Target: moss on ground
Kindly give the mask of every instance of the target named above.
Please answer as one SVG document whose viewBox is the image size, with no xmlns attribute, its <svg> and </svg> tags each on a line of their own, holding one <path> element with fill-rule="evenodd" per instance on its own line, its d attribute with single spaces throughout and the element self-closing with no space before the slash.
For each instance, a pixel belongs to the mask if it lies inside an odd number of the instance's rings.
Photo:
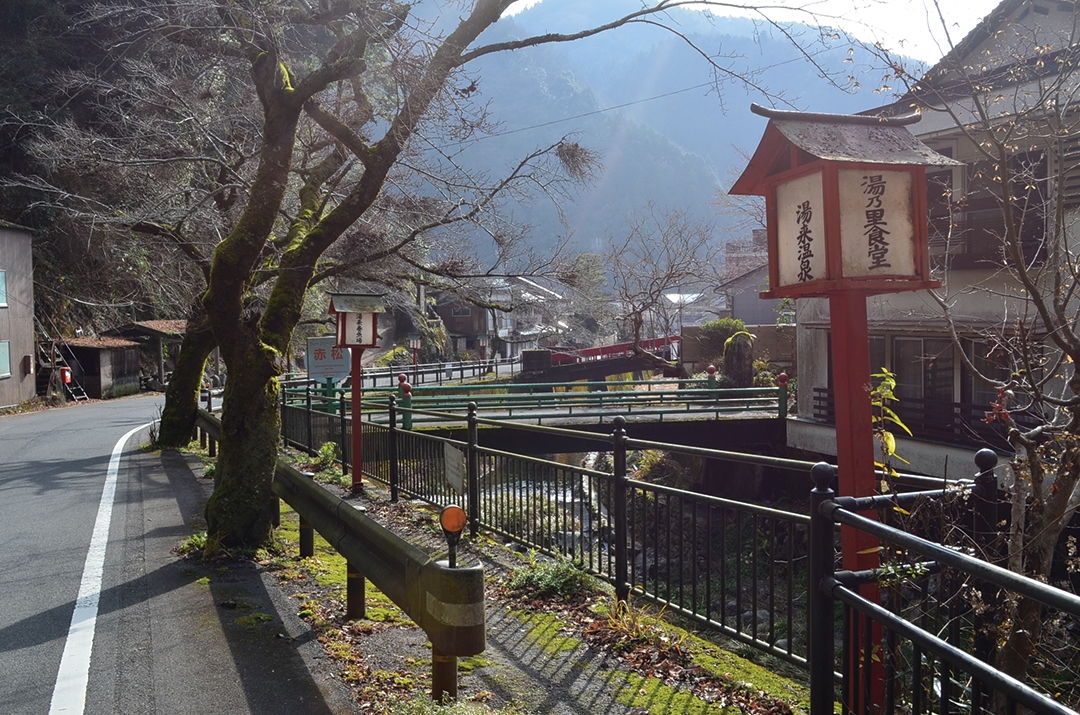
<svg viewBox="0 0 1080 715">
<path fill-rule="evenodd" d="M 346 586 L 347 560 L 339 554 L 316 531 L 314 541 L 314 556 L 302 559 L 286 556 L 273 559 L 274 566 L 280 570 L 279 577 L 283 580 L 298 580 L 310 574 L 320 586 L 331 589 L 337 597 L 344 598 Z M 366 586 L 366 619 L 373 621 L 398 624 L 411 622 L 408 616 L 385 595 L 367 581 Z M 294 553 L 299 540 L 299 516 L 291 507 L 282 501 L 280 526 L 276 531 L 276 538 L 288 553 Z"/>
<path fill-rule="evenodd" d="M 557 655 L 575 650 L 583 644 L 578 639 L 561 635 L 561 631 L 565 628 L 566 622 L 554 614 L 540 613 L 524 611 L 513 611 L 516 618 L 529 629 L 527 635 L 529 640 L 550 655 Z"/>
<path fill-rule="evenodd" d="M 682 644 L 694 665 L 701 667 L 703 677 L 711 676 L 731 684 L 738 691 L 782 699 L 791 703 L 794 710 L 809 711 L 809 692 L 807 688 L 736 655 L 726 651 L 707 641 L 665 622 L 663 627 L 679 637 L 685 634 Z M 646 708 L 650 713 L 669 713 L 691 715 L 699 713 L 741 712 L 739 707 L 721 702 L 707 702 L 687 690 L 667 685 L 657 678 L 647 678 L 635 673 L 615 669 L 599 671 L 617 699 L 630 707 Z M 549 655 L 557 656 L 576 650 L 584 644 L 580 639 L 562 634 L 567 624 L 559 615 L 524 611 L 512 611 L 514 617 L 526 627 L 528 640 Z M 596 604 L 595 609 L 599 617 L 608 610 L 603 604 Z M 657 617 L 642 616 L 647 620 L 661 622 Z M 585 665 L 591 671 L 597 666 Z"/>
</svg>

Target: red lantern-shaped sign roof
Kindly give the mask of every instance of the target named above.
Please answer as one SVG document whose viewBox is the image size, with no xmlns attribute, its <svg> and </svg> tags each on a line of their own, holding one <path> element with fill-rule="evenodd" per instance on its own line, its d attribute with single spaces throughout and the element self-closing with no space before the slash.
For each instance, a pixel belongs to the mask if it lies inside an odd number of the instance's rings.
<svg viewBox="0 0 1080 715">
<path fill-rule="evenodd" d="M 889 118 L 769 110 L 753 104 L 752 111 L 770 119 L 763 138 L 743 174 L 728 193 L 766 196 L 771 290 L 761 297 L 804 297 L 828 295 L 840 291 L 857 291 L 868 295 L 933 287 L 938 284 L 930 280 L 926 224 L 925 167 L 962 165 L 935 152 L 912 135 L 906 126 L 919 120 L 918 115 Z"/>
</svg>

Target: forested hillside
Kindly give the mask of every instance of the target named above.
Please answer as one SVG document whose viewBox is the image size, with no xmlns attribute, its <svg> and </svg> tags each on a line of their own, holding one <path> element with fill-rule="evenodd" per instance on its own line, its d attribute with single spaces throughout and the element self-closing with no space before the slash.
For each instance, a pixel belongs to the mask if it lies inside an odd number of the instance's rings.
<svg viewBox="0 0 1080 715">
<path fill-rule="evenodd" d="M 709 18 L 698 12 L 675 13 L 680 30 L 702 51 L 738 58 L 734 65 L 760 90 L 733 76 L 722 85 L 720 97 L 713 88 L 711 68 L 685 40 L 653 26 L 630 27 L 580 42 L 520 51 L 477 63 L 478 87 L 502 127 L 500 134 L 456 148 L 466 166 L 497 171 L 525 152 L 571 133 L 584 145 L 601 153 L 605 170 L 593 187 L 576 196 L 574 205 L 565 207 L 569 228 L 581 250 L 594 250 L 605 231 L 619 233 L 627 216 L 650 202 L 715 219 L 722 230 L 727 221 L 710 204 L 717 190 L 728 187 L 746 162 L 740 153 L 753 151 L 766 123 L 748 111 L 751 102 L 800 110 L 851 113 L 879 105 L 880 75 L 868 70 L 869 56 L 838 41 L 830 51 L 818 51 L 814 59 L 847 84 L 843 89 L 823 78 L 818 70 L 775 30 L 744 19 Z M 505 18 L 488 33 L 492 42 L 546 31 L 570 32 L 634 4 L 625 0 L 582 3 L 542 2 L 511 18 Z M 536 225 L 535 242 L 546 245 L 565 232 L 552 205 L 541 201 L 520 211 L 517 219 Z M 818 37 L 816 28 L 803 29 L 807 42 Z"/>
</svg>

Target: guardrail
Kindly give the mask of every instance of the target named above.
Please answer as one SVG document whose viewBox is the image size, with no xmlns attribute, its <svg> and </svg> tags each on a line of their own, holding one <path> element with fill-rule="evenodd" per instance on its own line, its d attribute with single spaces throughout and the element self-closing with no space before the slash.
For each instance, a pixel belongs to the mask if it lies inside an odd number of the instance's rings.
<svg viewBox="0 0 1080 715">
<path fill-rule="evenodd" d="M 449 568 L 372 520 L 359 509 L 323 489 L 308 476 L 279 460 L 271 490 L 297 511 L 301 519 L 300 556 L 314 556 L 311 529 L 316 531 L 347 560 L 347 618 L 365 618 L 365 579 L 369 580 L 425 631 L 432 645 L 432 696 L 438 703 L 445 694 L 453 698 L 457 696 L 457 657 L 482 653 L 486 647 L 486 627 L 483 566 Z M 201 408 L 196 422 L 201 434 L 216 441 L 220 434 L 220 422 Z"/>
</svg>

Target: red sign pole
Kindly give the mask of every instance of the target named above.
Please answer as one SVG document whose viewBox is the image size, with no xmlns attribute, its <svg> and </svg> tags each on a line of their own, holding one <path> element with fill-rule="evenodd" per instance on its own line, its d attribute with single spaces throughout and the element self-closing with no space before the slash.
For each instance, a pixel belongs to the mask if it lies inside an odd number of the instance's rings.
<svg viewBox="0 0 1080 715">
<path fill-rule="evenodd" d="M 832 337 L 833 373 L 839 492 L 841 496 L 866 497 L 876 494 L 875 455 L 872 418 L 870 365 L 866 295 L 853 291 L 833 293 L 829 296 Z M 868 570 L 879 567 L 878 540 L 869 534 L 844 526 L 841 531 L 843 568 L 852 571 Z M 871 672 L 871 692 L 863 694 L 877 707 L 884 702 L 884 671 L 879 659 L 868 664 L 864 663 L 858 669 L 869 668 Z M 876 603 L 880 603 L 880 592 L 876 581 L 860 587 L 860 595 Z M 873 643 L 881 643 L 881 626 L 875 622 L 873 626 Z M 853 642 L 848 645 L 853 654 L 860 653 L 861 643 Z"/>
<path fill-rule="evenodd" d="M 352 352 L 351 379 L 352 401 L 352 483 L 351 487 L 354 492 L 361 490 L 363 486 L 362 481 L 362 435 L 361 412 L 361 397 L 362 367 L 361 360 L 364 349 L 353 347 Z"/>
<path fill-rule="evenodd" d="M 875 495 L 875 463 L 870 386 L 870 364 L 866 296 L 856 291 L 834 293 L 829 296 L 832 343 L 839 495 L 844 496 L 862 497 Z M 856 570 L 877 567 L 877 553 L 857 554 L 877 544 L 876 538 L 844 528 L 844 569 Z M 866 543 L 849 549 L 848 538 L 856 533 Z"/>
</svg>

